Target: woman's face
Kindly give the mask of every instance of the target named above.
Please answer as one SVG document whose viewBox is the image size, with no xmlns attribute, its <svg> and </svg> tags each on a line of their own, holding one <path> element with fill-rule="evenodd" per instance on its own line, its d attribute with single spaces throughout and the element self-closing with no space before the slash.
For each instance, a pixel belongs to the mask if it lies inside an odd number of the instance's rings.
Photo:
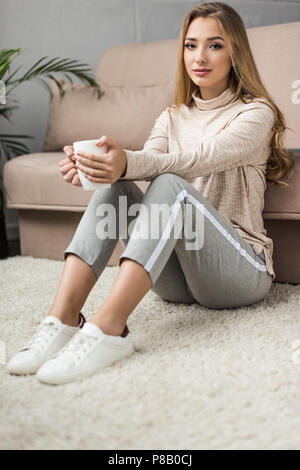
<svg viewBox="0 0 300 470">
<path fill-rule="evenodd" d="M 213 18 L 208 18 L 198 17 L 191 22 L 188 28 L 184 44 L 184 61 L 187 73 L 193 82 L 200 87 L 201 98 L 205 100 L 214 98 L 221 94 L 228 86 L 231 66 L 231 60 L 227 46 L 224 39 L 209 39 L 217 36 L 223 38 L 221 30 L 217 21 Z M 205 68 L 210 69 L 210 72 L 201 76 L 196 74 L 193 69 Z"/>
</svg>

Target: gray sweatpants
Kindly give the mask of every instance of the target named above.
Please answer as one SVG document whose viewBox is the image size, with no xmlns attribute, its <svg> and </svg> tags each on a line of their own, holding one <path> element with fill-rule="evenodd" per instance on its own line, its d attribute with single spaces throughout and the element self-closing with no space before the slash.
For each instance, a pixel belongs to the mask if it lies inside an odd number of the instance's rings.
<svg viewBox="0 0 300 470">
<path fill-rule="evenodd" d="M 229 222 L 188 182 L 176 175 L 168 173 L 159 175 L 153 179 L 144 194 L 133 181 L 123 180 L 116 181 L 111 187 L 95 191 L 78 225 L 73 238 L 64 253 L 64 260 L 69 252 L 75 254 L 89 264 L 98 278 L 106 266 L 119 239 L 125 249 L 119 260 L 119 266 L 122 258 L 129 258 L 141 264 L 148 273 L 152 281 L 152 291 L 162 298 L 171 302 L 198 303 L 206 307 L 215 309 L 232 308 L 253 304 L 264 298 L 270 290 L 273 279 L 266 269 L 264 253 L 257 255 L 249 244 L 240 236 Z M 163 205 L 171 210 L 151 213 L 151 208 L 159 208 Z"/>
</svg>

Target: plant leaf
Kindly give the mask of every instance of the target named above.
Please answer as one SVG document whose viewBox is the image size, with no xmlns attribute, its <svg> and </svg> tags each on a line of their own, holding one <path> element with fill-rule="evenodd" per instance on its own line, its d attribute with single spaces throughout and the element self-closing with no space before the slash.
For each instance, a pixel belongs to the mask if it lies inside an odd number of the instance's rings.
<svg viewBox="0 0 300 470">
<path fill-rule="evenodd" d="M 22 53 L 22 48 L 17 48 L 19 49 L 1 49 L 0 52 L 0 79 L 2 79 L 4 75 L 7 71 L 8 70 L 11 63 L 16 57 Z"/>
<path fill-rule="evenodd" d="M 9 85 L 12 78 L 19 70 L 20 68 L 21 70 L 21 66 L 19 66 L 9 77 L 5 79 L 5 84 L 7 88 L 7 85 Z"/>
</svg>

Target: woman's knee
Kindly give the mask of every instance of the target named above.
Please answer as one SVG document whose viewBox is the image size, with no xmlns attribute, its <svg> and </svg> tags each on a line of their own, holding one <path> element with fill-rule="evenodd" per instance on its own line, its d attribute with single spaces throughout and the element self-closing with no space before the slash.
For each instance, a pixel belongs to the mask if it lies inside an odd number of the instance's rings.
<svg viewBox="0 0 300 470">
<path fill-rule="evenodd" d="M 167 188 L 170 183 L 177 182 L 181 180 L 181 178 L 177 175 L 170 173 L 163 173 L 165 174 L 160 174 L 155 177 L 151 182 L 149 186 L 149 187 L 154 184 L 158 184 L 163 186 L 163 187 Z"/>
<path fill-rule="evenodd" d="M 109 187 L 97 189 L 92 196 L 89 202 L 89 206 L 96 207 L 100 204 L 111 204 L 115 205 L 120 203 L 119 196 L 124 196 L 128 198 L 128 200 L 140 200 L 141 196 L 139 192 L 140 191 L 133 181 L 123 180 L 118 180 Z"/>
<path fill-rule="evenodd" d="M 111 185 L 111 186 L 107 188 L 108 190 L 109 191 L 115 193 L 120 193 L 120 194 L 124 193 L 128 193 L 128 191 L 136 184 L 132 181 L 126 180 L 118 180 L 112 184 Z M 99 191 L 103 191 L 101 188 Z"/>
</svg>

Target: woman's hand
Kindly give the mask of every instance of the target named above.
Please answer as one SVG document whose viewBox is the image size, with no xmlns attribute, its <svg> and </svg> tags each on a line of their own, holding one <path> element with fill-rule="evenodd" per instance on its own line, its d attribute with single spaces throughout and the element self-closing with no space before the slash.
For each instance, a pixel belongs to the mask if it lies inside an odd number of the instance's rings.
<svg viewBox="0 0 300 470">
<path fill-rule="evenodd" d="M 74 155 L 74 151 L 73 146 L 64 146 L 63 150 L 67 157 L 59 162 L 60 167 L 60 171 L 63 176 L 65 181 L 69 183 L 71 183 L 76 186 L 82 186 L 82 185 L 79 178 L 78 172 L 72 157 Z"/>
<path fill-rule="evenodd" d="M 99 183 L 114 183 L 125 173 L 127 165 L 127 158 L 125 152 L 114 138 L 107 136 L 103 136 L 96 145 L 98 146 L 107 145 L 107 153 L 99 155 L 95 155 L 85 152 L 78 152 L 75 156 L 78 161 L 75 166 L 82 171 L 89 180 Z"/>
</svg>

